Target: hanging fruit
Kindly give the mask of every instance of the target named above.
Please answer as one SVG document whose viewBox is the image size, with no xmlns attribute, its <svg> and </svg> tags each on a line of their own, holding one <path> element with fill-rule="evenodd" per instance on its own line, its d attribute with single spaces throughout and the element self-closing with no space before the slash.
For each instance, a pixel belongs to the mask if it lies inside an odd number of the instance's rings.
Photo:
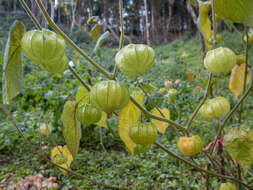
<svg viewBox="0 0 253 190">
<path fill-rule="evenodd" d="M 143 74 L 148 72 L 152 67 L 154 63 L 155 52 L 152 48 L 146 45 L 142 44 L 129 44 L 123 48 L 117 53 L 115 57 L 115 61 L 117 65 L 121 72 L 133 78 L 143 75 Z"/>
<path fill-rule="evenodd" d="M 179 151 L 185 156 L 194 156 L 200 152 L 201 152 L 202 148 L 203 148 L 203 144 L 201 138 L 198 136 L 194 136 L 190 137 L 180 137 L 177 144 L 178 146 Z"/>
<path fill-rule="evenodd" d="M 52 131 L 52 127 L 53 128 L 51 124 L 47 124 L 44 123 L 40 124 L 39 130 L 42 135 L 50 135 Z"/>
<path fill-rule="evenodd" d="M 208 51 L 204 60 L 204 65 L 206 69 L 210 72 L 214 74 L 226 74 L 230 71 L 231 71 L 234 66 L 235 66 L 237 61 L 237 57 L 233 51 L 228 48 L 225 48 L 221 47 L 216 49 Z"/>
<path fill-rule="evenodd" d="M 208 100 L 205 104 L 201 106 L 200 111 L 200 115 L 205 118 L 214 119 L 218 119 L 222 116 L 227 114 L 230 110 L 230 104 L 226 98 L 222 97 L 219 97 L 215 98 Z"/>
<path fill-rule="evenodd" d="M 134 154 L 138 155 L 146 152 L 150 149 L 150 145 L 143 146 L 143 145 L 138 144 L 134 144 Z"/>
<path fill-rule="evenodd" d="M 218 190 L 236 190 L 236 186 L 233 184 L 229 182 L 225 183 L 223 183 L 220 185 L 220 189 Z"/>
<path fill-rule="evenodd" d="M 107 81 L 104 81 L 100 82 L 93 86 L 89 94 L 90 102 L 93 105 L 98 109 L 100 109 L 106 112 L 106 113 L 110 113 L 118 109 L 121 109 L 127 105 L 129 101 L 130 97 L 129 91 L 127 87 L 123 84 L 119 84 L 118 82 L 111 80 Z"/>
<path fill-rule="evenodd" d="M 67 69 L 68 61 L 68 60 L 65 54 L 66 45 L 64 39 L 59 35 L 49 30 L 45 29 L 41 30 L 34 30 L 26 32 L 23 37 L 21 41 L 21 45 L 24 52 L 26 56 L 43 69 L 48 71 L 52 73 L 59 73 L 64 71 Z"/>
<path fill-rule="evenodd" d="M 155 126 L 150 122 L 147 122 L 143 123 L 137 123 L 132 126 L 131 126 L 129 134 L 130 138 L 132 139 L 134 143 L 139 144 L 144 146 L 149 145 L 155 142 L 157 138 L 157 130 Z"/>
<path fill-rule="evenodd" d="M 95 123 L 99 121 L 100 120 L 102 116 L 102 112 L 90 104 L 83 104 L 79 106 L 78 105 L 77 114 L 77 118 L 79 122 L 86 125 L 90 125 Z"/>
</svg>

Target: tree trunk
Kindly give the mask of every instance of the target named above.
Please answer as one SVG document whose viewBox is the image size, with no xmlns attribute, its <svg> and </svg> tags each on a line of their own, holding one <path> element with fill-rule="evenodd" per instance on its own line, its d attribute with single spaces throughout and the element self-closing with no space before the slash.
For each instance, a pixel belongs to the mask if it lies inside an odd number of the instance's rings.
<svg viewBox="0 0 253 190">
<path fill-rule="evenodd" d="M 191 5 L 187 0 L 187 9 L 191 16 L 195 25 L 197 25 L 197 17 L 193 7 Z"/>
<path fill-rule="evenodd" d="M 176 0 L 169 0 L 169 7 L 168 5 L 169 11 L 168 25 L 168 28 L 170 28 L 170 26 L 172 19 L 173 12 L 173 8 L 175 1 Z"/>
<path fill-rule="evenodd" d="M 39 8 L 39 13 L 41 18 L 42 26 L 45 26 L 43 27 L 47 28 L 47 22 L 42 13 Z M 42 0 L 43 3 L 46 10 L 48 9 L 48 1 L 46 0 Z"/>
<path fill-rule="evenodd" d="M 72 4 L 71 7 L 72 19 L 71 23 L 70 32 L 72 32 L 75 25 L 75 20 L 76 22 L 75 18 L 76 14 L 75 16 L 76 12 L 77 4 L 76 2 Z"/>
<path fill-rule="evenodd" d="M 81 0 L 77 0 L 77 18 L 76 18 L 78 26 L 81 27 L 81 10 L 82 4 Z"/>
<path fill-rule="evenodd" d="M 150 38 L 149 25 L 148 10 L 147 0 L 144 0 L 145 15 L 145 27 L 146 41 L 147 44 L 150 45 Z"/>
<path fill-rule="evenodd" d="M 54 7 L 55 7 L 54 2 L 53 0 L 50 0 L 50 16 L 53 21 L 54 21 L 55 10 Z"/>
<path fill-rule="evenodd" d="M 13 5 L 13 9 L 15 13 L 17 10 L 17 0 L 14 0 Z"/>
<path fill-rule="evenodd" d="M 156 43 L 157 41 L 157 34 L 158 36 L 157 30 L 158 32 L 157 27 L 158 29 L 157 20 L 157 0 L 151 0 L 151 9 L 152 25 L 151 29 L 152 31 L 152 38 Z"/>
<path fill-rule="evenodd" d="M 109 0 L 103 0 L 103 11 L 104 19 L 106 24 L 109 24 L 109 9 L 108 11 L 109 7 Z"/>
</svg>

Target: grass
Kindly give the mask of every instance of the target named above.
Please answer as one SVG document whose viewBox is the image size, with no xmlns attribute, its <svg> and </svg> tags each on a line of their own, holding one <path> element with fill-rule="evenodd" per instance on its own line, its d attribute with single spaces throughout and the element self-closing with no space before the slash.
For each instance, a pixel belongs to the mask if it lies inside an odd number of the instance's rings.
<svg viewBox="0 0 253 190">
<path fill-rule="evenodd" d="M 71 167 L 78 172 L 105 183 L 119 185 L 124 185 L 132 189 L 144 190 L 149 189 L 201 189 L 201 174 L 197 172 L 153 146 L 147 153 L 139 156 L 132 156 L 128 154 L 117 132 L 117 118 L 111 118 L 108 122 L 111 130 L 102 129 L 103 142 L 108 152 L 106 154 L 100 145 L 99 127 L 94 126 L 88 127 L 82 126 L 83 136 L 81 142 L 81 150 Z M 186 35 L 182 38 L 169 43 L 153 46 L 156 53 L 155 67 L 141 79 L 151 91 L 151 99 L 145 98 L 145 104 L 148 109 L 153 109 L 149 99 L 156 101 L 157 105 L 169 108 L 173 117 L 179 122 L 184 123 L 195 107 L 203 94 L 203 89 L 199 94 L 194 92 L 194 88 L 205 83 L 207 76 L 203 64 L 198 36 L 192 37 Z M 74 96 L 80 85 L 67 70 L 63 75 L 52 75 L 43 71 L 25 58 L 24 71 L 25 75 L 24 88 L 21 93 L 12 103 L 9 107 L 28 139 L 38 147 L 39 142 L 38 125 L 41 110 L 45 114 L 45 119 L 54 125 L 53 136 L 58 144 L 65 144 L 62 135 L 60 117 L 63 105 L 68 96 Z M 101 187 L 97 187 L 86 181 L 69 176 L 64 176 L 59 170 L 54 168 L 39 157 L 32 154 L 27 146 L 18 135 L 13 126 L 4 114 L 0 111 L 0 183 L 6 183 L 8 174 L 13 174 L 10 180 L 17 181 L 21 177 L 42 173 L 45 177 L 56 176 L 62 189 L 104 189 Z M 86 70 L 91 70 L 94 82 L 104 79 L 87 61 L 79 57 L 73 49 L 68 48 L 67 53 L 69 59 L 73 61 L 77 70 L 84 80 L 88 80 Z M 211 141 L 216 131 L 211 121 L 207 121 L 197 116 L 192 127 L 192 133 L 200 135 L 206 145 Z M 158 92 L 163 86 L 166 79 L 173 81 L 180 78 L 182 82 L 177 88 L 179 94 L 174 104 L 168 103 L 167 98 Z M 102 47 L 102 59 L 93 57 L 100 65 L 109 70 L 113 71 L 114 57 L 118 48 Z M 227 87 L 229 80 L 229 76 L 217 76 L 215 94 L 226 96 L 233 105 L 237 101 Z M 244 53 L 237 33 L 222 32 L 223 40 L 222 46 L 228 47 L 239 53 Z M 158 139 L 173 151 L 178 152 L 176 145 L 177 138 L 173 130 L 169 126 L 165 135 Z M 8 29 L 14 19 L 9 17 L 0 27 L 0 41 L 2 45 L 0 50 L 0 65 L 4 64 L 2 57 Z M 248 126 L 252 126 L 253 120 L 252 102 L 253 98 L 251 93 L 245 104 L 245 111 L 243 117 L 243 123 Z M 118 80 L 123 80 L 132 90 L 137 85 L 134 81 L 119 73 Z M 43 137 L 45 152 L 48 156 L 53 145 L 48 137 Z M 80 43 L 80 45 L 89 55 L 93 56 L 93 43 Z M 206 164 L 203 152 L 194 159 L 204 168 Z M 219 181 L 211 177 L 212 189 L 217 189 Z M 194 81 L 186 80 L 190 73 L 196 76 Z M 252 176 L 247 173 L 246 178 L 249 183 L 253 182 Z M 251 61 L 253 54 L 253 48 L 250 49 Z M 27 28 L 31 28 L 30 22 L 26 22 Z M 231 121 L 235 122 L 237 118 L 237 113 Z"/>
</svg>

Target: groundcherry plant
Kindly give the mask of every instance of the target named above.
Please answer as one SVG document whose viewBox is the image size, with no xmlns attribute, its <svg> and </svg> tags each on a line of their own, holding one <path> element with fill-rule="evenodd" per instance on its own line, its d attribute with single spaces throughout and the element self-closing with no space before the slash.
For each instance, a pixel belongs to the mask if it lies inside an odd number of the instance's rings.
<svg viewBox="0 0 253 190">
<path fill-rule="evenodd" d="M 118 132 L 129 153 L 133 155 L 138 155 L 146 152 L 151 148 L 158 148 L 164 151 L 170 156 L 202 173 L 202 182 L 206 184 L 206 189 L 210 189 L 208 180 L 210 176 L 218 178 L 220 182 L 218 189 L 240 189 L 244 188 L 253 189 L 253 184 L 248 184 L 244 177 L 253 163 L 253 132 L 249 126 L 240 125 L 243 112 L 243 102 L 249 94 L 253 84 L 253 72 L 249 64 L 248 46 L 252 43 L 252 35 L 248 29 L 253 26 L 253 0 L 230 0 L 190 1 L 198 4 L 199 12 L 198 27 L 202 36 L 204 58 L 201 67 L 206 69 L 208 81 L 204 94 L 198 105 L 185 123 L 180 123 L 170 120 L 170 110 L 156 106 L 154 110 L 148 112 L 143 103 L 143 98 L 149 94 L 142 88 L 131 95 L 131 91 L 124 82 L 117 79 L 118 71 L 137 81 L 155 65 L 155 52 L 152 47 L 144 44 L 132 44 L 124 45 L 123 0 L 119 0 L 121 31 L 119 43 L 119 49 L 115 57 L 115 65 L 113 71 L 108 71 L 103 68 L 90 57 L 67 36 L 51 19 L 41 1 L 35 0 L 52 30 L 43 28 L 34 16 L 24 0 L 18 0 L 22 5 L 36 26 L 33 30 L 26 31 L 23 22 L 17 21 L 12 26 L 6 48 L 3 73 L 3 102 L 0 106 L 8 115 L 20 134 L 33 151 L 58 168 L 67 175 L 73 175 L 105 188 L 114 189 L 129 189 L 128 187 L 116 186 L 103 183 L 71 170 L 71 162 L 77 157 L 81 136 L 81 124 L 90 125 L 99 122 L 106 122 L 106 118 L 114 115 L 118 120 Z M 56 145 L 51 151 L 51 157 L 47 158 L 41 151 L 37 151 L 25 136 L 13 117 L 5 106 L 18 94 L 22 87 L 22 52 L 29 59 L 43 70 L 52 74 L 61 73 L 69 68 L 76 80 L 79 80 L 82 85 L 77 92 L 75 100 L 71 99 L 66 99 L 61 118 L 63 125 L 62 132 L 66 142 L 65 146 Z M 216 22 L 223 20 L 242 24 L 245 29 L 243 34 L 236 30 L 242 37 L 242 41 L 245 51 L 244 55 L 237 55 L 233 50 L 226 47 L 215 47 L 222 40 L 216 31 Z M 73 48 L 85 59 L 108 79 L 98 82 L 92 86 L 88 85 L 68 63 L 68 59 L 66 55 L 67 44 Z M 205 145 L 200 135 L 192 134 L 191 126 L 199 111 L 201 117 L 211 119 L 219 125 L 212 141 L 209 145 Z M 229 87 L 239 101 L 232 107 L 229 100 L 212 91 L 212 78 L 227 77 L 231 71 L 231 75 Z M 159 142 L 159 133 L 164 135 L 167 127 L 173 127 L 179 136 L 177 141 L 178 153 L 173 152 L 167 147 Z M 230 173 L 216 157 L 224 157 L 223 162 L 234 163 L 236 172 Z M 239 112 L 239 118 L 236 127 L 228 127 L 228 122 L 235 112 Z M 194 161 L 194 156 L 202 154 L 208 166 L 203 167 Z M 97 39 L 96 51 L 98 56 L 100 51 L 99 47 L 107 36 L 107 31 Z M 49 135 L 52 129 L 46 124 L 42 124 L 41 135 Z M 171 103 L 176 101 L 177 91 L 173 89 L 169 92 Z M 88 23 L 96 26 L 96 21 L 91 18 Z M 143 118 L 151 120 L 144 122 Z M 222 154 L 224 149 L 228 154 Z M 173 85 L 167 82 L 168 87 Z"/>
</svg>

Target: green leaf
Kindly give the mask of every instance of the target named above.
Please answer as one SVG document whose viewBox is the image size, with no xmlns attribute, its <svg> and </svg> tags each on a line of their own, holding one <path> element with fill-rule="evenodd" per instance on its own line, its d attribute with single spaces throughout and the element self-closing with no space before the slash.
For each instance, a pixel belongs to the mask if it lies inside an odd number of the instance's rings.
<svg viewBox="0 0 253 190">
<path fill-rule="evenodd" d="M 2 85 L 3 93 L 3 103 L 5 104 L 9 104 L 11 99 L 12 99 L 17 95 L 18 95 L 20 91 L 22 88 L 23 77 L 22 62 L 22 54 L 21 43 L 20 43 L 24 33 L 25 33 L 25 28 L 22 22 L 16 21 L 15 21 L 11 28 L 6 46 L 4 57 L 3 72 L 3 87 Z"/>
<path fill-rule="evenodd" d="M 253 25 L 253 1 L 251 0 L 215 0 L 215 11 L 217 15 L 223 18 L 232 20 L 234 22 L 238 23 L 242 23 L 248 26 L 252 27 Z"/>
<path fill-rule="evenodd" d="M 107 123 L 107 114 L 106 113 L 102 111 L 102 116 L 100 120 L 96 123 L 96 125 L 106 128 L 108 128 Z"/>
<path fill-rule="evenodd" d="M 141 112 L 130 100 L 128 104 L 128 105 L 122 109 L 121 110 L 118 119 L 118 129 L 119 135 L 122 140 L 125 144 L 127 148 L 131 154 L 134 154 L 134 143 L 131 139 L 129 135 L 129 133 L 130 129 L 133 124 L 138 122 L 139 118 L 140 118 Z M 143 100 L 144 97 L 142 93 L 139 93 L 135 95 L 135 97 L 136 101 L 140 104 L 142 104 Z"/>
<path fill-rule="evenodd" d="M 156 88 L 151 84 L 147 84 L 141 81 L 140 83 L 141 87 L 147 92 L 150 93 Z"/>
<path fill-rule="evenodd" d="M 76 111 L 77 105 L 76 107 L 76 102 L 72 101 L 67 101 L 64 106 L 64 108 L 62 114 L 61 119 L 63 123 L 63 133 L 67 146 L 73 157 L 74 158 L 75 158 L 78 152 L 81 135 L 81 131 L 80 124 L 76 117 Z"/>
<path fill-rule="evenodd" d="M 101 58 L 101 54 L 100 47 L 105 39 L 108 38 L 108 37 L 110 33 L 107 31 L 101 35 L 97 41 L 96 45 L 94 49 L 94 53 L 95 52 L 97 56 Z"/>
<path fill-rule="evenodd" d="M 89 99 L 88 96 L 89 91 L 84 87 L 83 86 L 79 88 L 76 94 L 76 100 L 77 102 L 81 100 L 82 101 L 78 104 L 81 105 L 87 103 Z"/>
<path fill-rule="evenodd" d="M 253 131 L 251 130 L 247 127 L 241 126 L 239 130 L 239 128 L 232 128 L 224 137 L 225 142 L 226 144 L 225 146 L 227 150 L 234 160 L 235 160 L 247 171 L 253 162 Z"/>
<path fill-rule="evenodd" d="M 92 28 L 91 32 L 91 36 L 94 41 L 98 40 L 100 32 L 102 31 L 102 25 L 101 24 L 97 24 Z"/>
<path fill-rule="evenodd" d="M 233 26 L 233 22 L 231 20 L 225 19 L 224 18 L 224 22 L 229 29 L 232 30 Z"/>
</svg>

